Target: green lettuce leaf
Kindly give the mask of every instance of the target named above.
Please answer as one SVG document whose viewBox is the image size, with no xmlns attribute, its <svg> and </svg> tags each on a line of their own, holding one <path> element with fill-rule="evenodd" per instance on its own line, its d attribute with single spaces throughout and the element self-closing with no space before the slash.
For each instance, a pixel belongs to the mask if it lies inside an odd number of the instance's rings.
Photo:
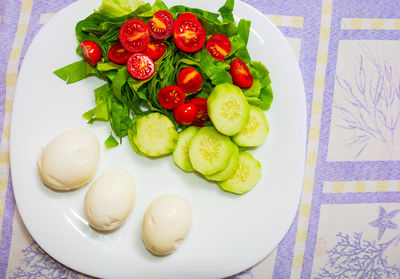
<svg viewBox="0 0 400 279">
<path fill-rule="evenodd" d="M 132 12 L 144 3 L 142 0 L 103 0 L 101 5 L 97 11 L 95 11 L 95 12 L 104 14 L 109 16 L 116 17 L 123 16 Z"/>
<path fill-rule="evenodd" d="M 253 105 L 261 108 L 263 105 L 263 101 L 257 97 L 246 97 L 247 100 L 250 105 Z"/>
<path fill-rule="evenodd" d="M 268 86 L 262 89 L 261 90 L 259 97 L 259 98 L 262 102 L 261 108 L 264 110 L 269 110 L 273 100 L 273 93 L 271 85 L 268 85 Z"/>
<path fill-rule="evenodd" d="M 241 19 L 238 24 L 238 33 L 240 37 L 241 37 L 247 47 L 247 45 L 250 32 L 251 21 L 243 19 Z"/>
<path fill-rule="evenodd" d="M 232 83 L 232 79 L 228 71 L 230 65 L 223 62 L 221 62 L 213 58 L 205 48 L 198 52 L 194 55 L 198 60 L 200 67 L 205 75 L 210 79 L 213 85 L 217 85 L 223 83 Z"/>
<path fill-rule="evenodd" d="M 232 36 L 237 34 L 237 29 L 236 24 L 232 21 L 225 21 L 223 22 L 219 20 L 220 14 L 207 11 L 195 8 L 187 7 L 182 5 L 178 5 L 170 8 L 170 12 L 172 13 L 175 18 L 180 14 L 186 12 L 190 12 L 194 14 L 199 20 L 202 24 L 205 30 L 207 35 L 210 35 L 218 33 L 224 34 L 228 37 Z M 227 16 L 228 12 L 224 15 Z"/>
<path fill-rule="evenodd" d="M 254 75 L 255 72 L 256 77 L 260 80 L 261 86 L 262 89 L 271 83 L 271 80 L 269 76 L 269 72 L 265 65 L 263 63 L 256 61 L 251 61 L 249 67 L 253 75 Z"/>
<path fill-rule="evenodd" d="M 258 97 L 260 93 L 261 89 L 261 83 L 259 79 L 253 79 L 253 84 L 250 88 L 242 89 L 243 93 L 246 97 Z"/>
</svg>

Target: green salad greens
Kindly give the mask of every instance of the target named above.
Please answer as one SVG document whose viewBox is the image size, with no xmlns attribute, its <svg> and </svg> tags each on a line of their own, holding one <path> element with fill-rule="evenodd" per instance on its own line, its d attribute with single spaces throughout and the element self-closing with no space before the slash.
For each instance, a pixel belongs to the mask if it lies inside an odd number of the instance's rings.
<svg viewBox="0 0 400 279">
<path fill-rule="evenodd" d="M 126 0 L 104 0 L 99 8 L 86 18 L 76 24 L 75 30 L 78 42 L 89 40 L 97 43 L 101 47 L 102 57 L 96 66 L 92 67 L 83 59 L 59 69 L 53 72 L 67 83 L 74 83 L 91 76 L 97 76 L 106 82 L 94 91 L 95 101 L 95 107 L 82 115 L 90 123 L 97 121 L 108 121 L 116 137 L 120 139 L 120 144 L 132 126 L 132 120 L 135 116 L 147 114 L 151 112 L 158 112 L 170 118 L 178 129 L 185 127 L 176 121 L 171 111 L 164 108 L 160 105 L 157 95 L 161 88 L 168 85 L 176 85 L 177 76 L 180 70 L 189 66 L 195 68 L 203 77 L 202 89 L 186 98 L 198 97 L 207 98 L 217 84 L 232 83 L 232 78 L 229 72 L 230 64 L 235 58 L 239 58 L 246 63 L 252 75 L 255 83 L 249 88 L 242 91 L 250 104 L 268 111 L 273 99 L 273 95 L 268 69 L 260 62 L 252 61 L 247 48 L 251 22 L 244 19 L 235 24 L 233 13 L 234 0 L 228 0 L 216 13 L 180 5 L 169 7 L 160 0 L 156 0 L 154 4 L 144 3 Z M 107 56 L 108 51 L 113 44 L 119 40 L 119 30 L 126 21 L 132 19 L 139 19 L 146 22 L 159 10 L 167 10 L 175 19 L 184 12 L 192 12 L 203 25 L 208 39 L 213 34 L 219 33 L 228 37 L 231 43 L 231 50 L 224 61 L 219 61 L 211 56 L 204 46 L 200 51 L 192 53 L 184 52 L 177 47 L 172 36 L 164 40 L 166 48 L 164 55 L 155 62 L 155 73 L 147 80 L 137 80 L 130 75 L 125 65 L 114 64 Z M 114 147 L 119 144 L 112 134 L 105 141 L 106 147 Z M 83 57 L 79 44 L 76 50 L 77 54 Z"/>
</svg>

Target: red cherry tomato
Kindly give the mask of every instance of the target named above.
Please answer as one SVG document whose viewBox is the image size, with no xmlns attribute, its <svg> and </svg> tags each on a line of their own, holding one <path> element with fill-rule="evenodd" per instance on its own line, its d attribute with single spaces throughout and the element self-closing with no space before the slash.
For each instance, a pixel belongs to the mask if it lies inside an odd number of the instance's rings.
<svg viewBox="0 0 400 279">
<path fill-rule="evenodd" d="M 231 50 L 231 43 L 229 39 L 226 36 L 222 34 L 215 34 L 210 37 L 208 41 L 207 40 L 206 48 L 212 57 L 220 61 L 224 60 Z"/>
<path fill-rule="evenodd" d="M 202 24 L 196 19 L 192 18 L 189 16 L 183 16 L 185 17 L 180 16 L 174 23 L 173 31 L 173 35 L 176 46 L 180 49 L 186 52 L 195 52 L 201 49 L 204 45 L 206 41 L 206 33 L 204 28 Z"/>
<path fill-rule="evenodd" d="M 186 67 L 180 71 L 177 77 L 177 85 L 181 88 L 182 88 L 185 93 L 193 93 L 197 91 L 201 88 L 202 84 L 202 77 L 200 73 L 198 71 L 191 67 Z"/>
<path fill-rule="evenodd" d="M 132 52 L 139 52 L 144 51 L 147 47 L 150 41 L 150 37 L 147 25 L 142 21 L 138 19 L 131 19 L 124 23 L 120 29 L 119 34 L 119 38 L 122 45 L 127 51 Z"/>
<path fill-rule="evenodd" d="M 209 116 L 208 118 L 207 103 L 207 99 L 203 98 L 196 97 L 196 98 L 191 99 L 186 103 L 191 104 L 192 104 L 196 106 L 198 110 L 198 113 L 196 118 L 193 122 L 192 125 L 200 127 L 203 127 L 205 122 L 210 121 Z"/>
<path fill-rule="evenodd" d="M 108 54 L 109 59 L 115 63 L 120 64 L 126 64 L 126 63 L 128 59 L 132 54 L 133 53 L 129 52 L 124 48 L 123 48 L 122 44 L 118 41 L 109 49 Z"/>
<path fill-rule="evenodd" d="M 181 105 L 183 105 L 185 101 L 185 95 L 182 89 L 177 86 L 171 85 L 162 88 L 158 93 L 158 99 L 160 103 L 161 106 L 167 109 L 174 109 Z"/>
<path fill-rule="evenodd" d="M 92 41 L 82 41 L 80 45 L 83 55 L 88 64 L 93 67 L 99 62 L 102 56 L 101 48 L 100 48 L 98 44 Z"/>
<path fill-rule="evenodd" d="M 191 124 L 196 118 L 198 113 L 198 109 L 195 105 L 187 103 L 182 105 L 181 105 L 175 109 L 173 113 L 176 120 L 178 122 L 182 124 L 187 125 Z"/>
<path fill-rule="evenodd" d="M 231 63 L 230 68 L 230 72 L 234 84 L 242 88 L 247 88 L 252 86 L 253 82 L 253 78 L 247 66 L 240 58 L 237 58 Z"/>
<path fill-rule="evenodd" d="M 140 80 L 144 80 L 150 78 L 154 73 L 155 69 L 155 65 L 152 59 L 146 55 L 145 55 L 141 53 L 133 53 L 129 58 L 127 62 L 127 67 L 128 71 L 132 77 L 133 77 Z"/>
<path fill-rule="evenodd" d="M 196 16 L 192 13 L 188 12 L 185 12 L 181 14 L 180 13 L 179 18 L 183 18 L 186 17 L 191 18 L 197 20 L 198 20 Z"/>
<path fill-rule="evenodd" d="M 172 16 L 168 11 L 160 10 L 158 10 L 148 22 L 148 27 L 151 38 L 152 37 L 155 39 L 160 40 L 164 39 L 171 35 L 173 27 L 173 23 L 174 21 Z"/>
<path fill-rule="evenodd" d="M 162 57 L 164 55 L 165 51 L 165 43 L 161 41 L 155 40 L 150 42 L 146 50 L 143 52 L 142 53 L 147 55 L 155 61 Z"/>
</svg>

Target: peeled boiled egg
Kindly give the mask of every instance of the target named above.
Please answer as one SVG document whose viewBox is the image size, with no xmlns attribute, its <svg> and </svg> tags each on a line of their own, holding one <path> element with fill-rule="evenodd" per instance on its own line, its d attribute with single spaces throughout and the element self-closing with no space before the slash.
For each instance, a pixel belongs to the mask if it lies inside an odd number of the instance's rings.
<svg viewBox="0 0 400 279">
<path fill-rule="evenodd" d="M 99 162 L 100 152 L 100 146 L 96 136 L 90 131 L 82 129 L 76 129 L 62 133 L 49 142 L 42 151 L 37 162 L 38 171 L 42 182 L 49 187 L 58 190 L 71 190 L 86 185 L 93 177 L 96 171 Z"/>
<path fill-rule="evenodd" d="M 94 228 L 99 230 L 108 231 L 113 230 L 121 226 L 131 211 L 135 198 L 135 184 L 133 178 L 127 171 L 116 169 L 104 173 L 95 180 L 89 188 L 85 196 L 84 207 L 86 217 L 90 225 Z"/>
<path fill-rule="evenodd" d="M 179 243 L 183 240 L 190 231 L 192 220 L 192 212 L 191 207 L 187 200 L 179 196 L 173 195 L 164 195 L 157 198 L 150 204 L 145 213 L 142 225 L 142 239 L 147 249 L 153 254 L 161 256 L 170 254 L 177 248 Z"/>
</svg>

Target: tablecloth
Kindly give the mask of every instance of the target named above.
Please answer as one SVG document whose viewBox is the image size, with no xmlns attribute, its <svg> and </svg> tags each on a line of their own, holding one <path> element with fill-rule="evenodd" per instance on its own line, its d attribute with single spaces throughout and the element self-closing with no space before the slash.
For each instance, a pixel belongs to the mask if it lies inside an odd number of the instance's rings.
<svg viewBox="0 0 400 279">
<path fill-rule="evenodd" d="M 302 195 L 297 214 L 287 234 L 275 250 L 262 261 L 232 278 L 400 278 L 400 4 L 399 0 L 350 1 L 328 0 L 245 0 L 276 24 L 287 39 L 297 57 L 304 82 L 307 105 L 307 150 Z M 87 278 L 54 261 L 37 245 L 24 226 L 15 203 L 9 168 L 9 136 L 13 99 L 19 68 L 26 52 L 36 33 L 53 15 L 74 0 L 0 0 L 0 159 L 0 278 Z"/>
</svg>

